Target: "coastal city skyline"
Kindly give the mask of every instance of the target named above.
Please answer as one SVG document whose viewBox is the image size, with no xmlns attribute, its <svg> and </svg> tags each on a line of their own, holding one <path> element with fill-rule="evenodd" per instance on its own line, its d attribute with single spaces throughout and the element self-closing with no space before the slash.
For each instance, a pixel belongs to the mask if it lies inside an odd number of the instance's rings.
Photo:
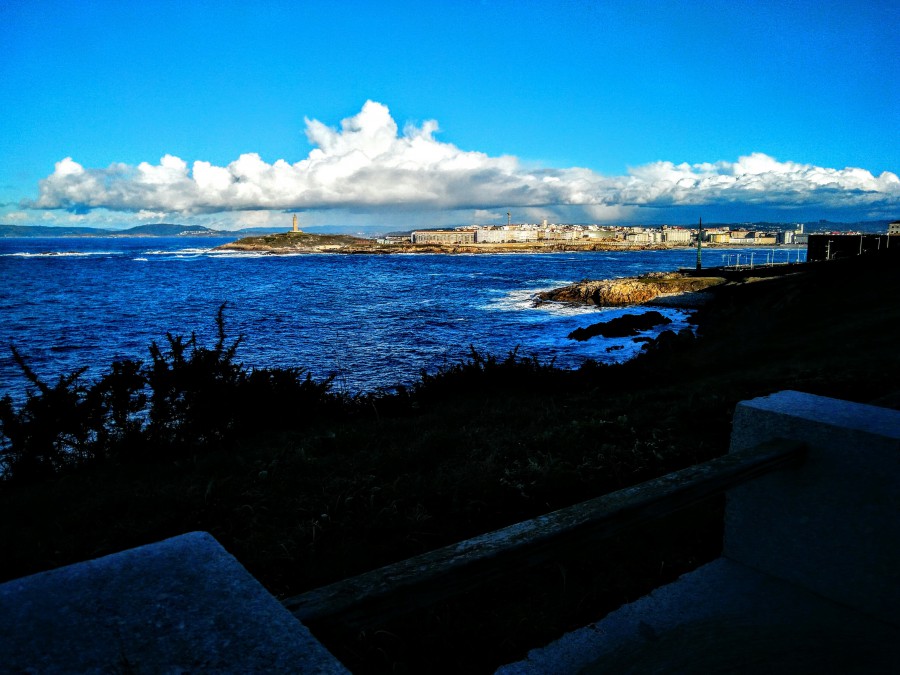
<svg viewBox="0 0 900 675">
<path fill-rule="evenodd" d="M 153 222 L 173 222 L 225 229 L 278 225 L 297 211 L 304 226 L 345 231 L 505 223 L 510 209 L 519 222 L 696 223 L 699 216 L 711 222 L 894 219 L 900 206 L 898 96 L 898 7 L 894 2 L 693 3 L 687 8 L 672 4 L 617 3 L 616 8 L 576 2 L 524 5 L 501 2 L 418 5 L 400 2 L 348 3 L 338 17 L 325 2 L 295 7 L 271 1 L 251 10 L 238 3 L 151 3 L 141 6 L 99 2 L 84 7 L 54 1 L 0 6 L 0 37 L 7 51 L 0 68 L 4 114 L 0 127 L 0 224 L 124 227 Z"/>
</svg>

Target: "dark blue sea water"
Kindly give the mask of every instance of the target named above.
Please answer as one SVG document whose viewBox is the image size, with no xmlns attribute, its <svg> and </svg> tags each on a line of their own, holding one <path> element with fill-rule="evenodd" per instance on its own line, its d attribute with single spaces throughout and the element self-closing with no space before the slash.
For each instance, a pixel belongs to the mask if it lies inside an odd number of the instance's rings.
<svg viewBox="0 0 900 675">
<path fill-rule="evenodd" d="M 462 255 L 270 255 L 215 252 L 211 249 L 229 239 L 179 238 L 98 238 L 0 239 L 0 391 L 21 398 L 26 385 L 6 345 L 15 343 L 41 377 L 49 380 L 82 366 L 89 366 L 88 377 L 95 377 L 119 357 L 148 359 L 147 347 L 152 340 L 164 341 L 166 332 L 187 335 L 194 331 L 211 346 L 215 338 L 215 313 L 225 301 L 228 333 L 246 336 L 237 357 L 248 366 L 296 366 L 310 370 L 315 378 L 336 374 L 335 385 L 349 392 L 367 391 L 417 379 L 422 369 L 430 371 L 463 358 L 471 346 L 501 356 L 514 347 L 566 367 L 576 367 L 586 359 L 619 360 L 633 356 L 640 347 L 629 339 L 594 339 L 581 343 L 566 338 L 571 330 L 630 311 L 532 305 L 533 293 L 586 278 L 608 278 L 694 265 L 696 253 L 690 250 L 533 254 Z M 686 312 L 666 309 L 674 330 L 685 326 Z M 720 253 L 706 253 L 708 264 L 722 264 Z"/>
</svg>

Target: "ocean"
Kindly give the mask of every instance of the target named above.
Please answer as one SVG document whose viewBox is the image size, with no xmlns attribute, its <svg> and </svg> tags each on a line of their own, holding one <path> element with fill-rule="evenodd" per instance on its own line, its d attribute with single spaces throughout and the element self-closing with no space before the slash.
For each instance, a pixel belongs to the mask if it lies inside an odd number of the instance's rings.
<svg viewBox="0 0 900 675">
<path fill-rule="evenodd" d="M 225 302 L 226 329 L 231 337 L 243 336 L 237 359 L 249 367 L 301 367 L 317 378 L 334 375 L 334 387 L 347 392 L 373 391 L 416 381 L 423 370 L 430 372 L 463 359 L 471 348 L 501 356 L 513 350 L 573 369 L 589 358 L 608 363 L 633 357 L 641 347 L 629 338 L 574 341 L 566 337 L 573 329 L 639 310 L 533 304 L 534 293 L 580 280 L 619 277 L 695 265 L 696 251 L 689 249 L 608 252 L 524 254 L 271 255 L 213 251 L 214 247 L 231 239 L 204 237 L 163 238 L 0 238 L 0 395 L 8 393 L 20 401 L 27 385 L 7 345 L 15 345 L 39 377 L 48 382 L 86 365 L 85 377 L 94 379 L 118 358 L 149 359 L 148 346 L 153 340 L 165 345 L 166 333 L 189 336 L 193 331 L 204 344 L 214 344 L 216 310 Z M 673 323 L 666 327 L 677 331 L 688 324 L 685 310 L 660 309 Z M 706 251 L 706 265 L 723 264 L 725 252 Z M 730 256 L 749 251 L 727 251 Z"/>
</svg>

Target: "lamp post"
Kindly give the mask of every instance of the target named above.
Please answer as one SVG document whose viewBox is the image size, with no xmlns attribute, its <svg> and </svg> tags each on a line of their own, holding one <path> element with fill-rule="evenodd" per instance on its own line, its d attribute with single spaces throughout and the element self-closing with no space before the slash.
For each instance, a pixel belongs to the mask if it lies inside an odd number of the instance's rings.
<svg viewBox="0 0 900 675">
<path fill-rule="evenodd" d="M 696 269 L 699 271 L 702 267 L 701 253 L 702 231 L 702 217 L 700 217 L 699 222 L 697 240 L 697 254 Z"/>
</svg>

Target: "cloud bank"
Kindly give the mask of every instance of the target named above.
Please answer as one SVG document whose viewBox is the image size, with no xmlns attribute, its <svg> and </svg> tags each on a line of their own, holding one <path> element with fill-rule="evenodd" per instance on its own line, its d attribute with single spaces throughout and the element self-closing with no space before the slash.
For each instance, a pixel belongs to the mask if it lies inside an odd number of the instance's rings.
<svg viewBox="0 0 900 675">
<path fill-rule="evenodd" d="M 208 214 L 235 211 L 296 209 L 470 209 L 489 213 L 493 209 L 578 206 L 596 212 L 625 207 L 667 207 L 717 205 L 756 205 L 781 208 L 815 207 L 829 209 L 888 209 L 900 206 L 900 179 L 889 171 L 876 176 L 862 168 L 833 169 L 792 162 L 781 162 L 761 152 L 741 157 L 737 161 L 693 164 L 660 161 L 630 169 L 625 176 L 604 176 L 585 168 L 551 169 L 526 168 L 513 156 L 492 157 L 480 152 L 467 151 L 433 138 L 439 126 L 432 120 L 400 129 L 385 105 L 368 100 L 358 114 L 343 120 L 339 129 L 306 118 L 306 135 L 313 148 L 305 159 L 293 164 L 280 159 L 269 165 L 254 153 L 244 154 L 223 168 L 198 159 L 191 166 L 177 156 L 165 155 L 156 166 L 145 161 L 136 166 L 118 163 L 100 169 L 86 168 L 68 157 L 57 163 L 52 174 L 39 182 L 39 198 L 21 204 L 29 208 L 86 211 L 97 208 L 136 213 Z"/>
</svg>

